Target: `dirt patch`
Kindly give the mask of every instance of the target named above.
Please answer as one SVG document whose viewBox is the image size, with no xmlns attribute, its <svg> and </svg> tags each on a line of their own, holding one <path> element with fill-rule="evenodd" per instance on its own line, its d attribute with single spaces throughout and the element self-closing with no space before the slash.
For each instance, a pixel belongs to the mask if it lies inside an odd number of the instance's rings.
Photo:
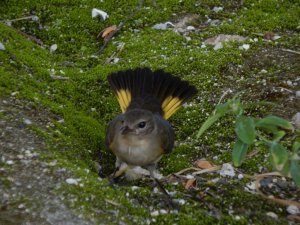
<svg viewBox="0 0 300 225">
<path fill-rule="evenodd" d="M 43 224 L 92 224 L 80 218 L 80 215 L 74 214 L 71 210 L 67 208 L 62 199 L 62 196 L 58 196 L 55 191 L 69 176 L 67 171 L 63 168 L 59 168 L 56 161 L 46 162 L 43 158 L 47 152 L 46 143 L 29 128 L 35 125 L 42 126 L 46 129 L 46 121 L 49 121 L 54 115 L 50 117 L 50 113 L 44 110 L 34 108 L 32 104 L 20 101 L 14 98 L 0 98 L 0 182 L 0 224 L 22 224 L 26 223 Z"/>
</svg>

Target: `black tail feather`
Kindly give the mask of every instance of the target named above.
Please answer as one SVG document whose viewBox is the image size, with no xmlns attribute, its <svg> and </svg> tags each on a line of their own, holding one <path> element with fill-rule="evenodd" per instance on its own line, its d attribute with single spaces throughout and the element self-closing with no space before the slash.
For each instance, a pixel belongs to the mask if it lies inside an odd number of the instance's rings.
<svg viewBox="0 0 300 225">
<path fill-rule="evenodd" d="M 108 80 L 112 88 L 116 94 L 122 110 L 123 112 L 127 110 L 130 105 L 135 101 L 143 101 L 143 99 L 148 99 L 150 98 L 155 99 L 159 106 L 163 111 L 163 115 L 166 119 L 170 117 L 182 104 L 188 100 L 198 92 L 195 87 L 191 85 L 186 81 L 181 80 L 179 77 L 174 76 L 169 73 L 159 70 L 153 72 L 148 68 L 137 68 L 139 69 L 122 71 L 115 73 L 108 76 Z M 149 105 L 148 101 L 145 105 Z"/>
</svg>

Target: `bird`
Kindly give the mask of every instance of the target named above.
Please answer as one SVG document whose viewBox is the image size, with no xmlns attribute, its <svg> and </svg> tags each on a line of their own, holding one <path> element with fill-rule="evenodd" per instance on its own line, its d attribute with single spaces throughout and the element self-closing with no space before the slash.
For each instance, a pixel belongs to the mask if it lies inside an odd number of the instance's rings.
<svg viewBox="0 0 300 225">
<path fill-rule="evenodd" d="M 129 168 L 138 167 L 148 170 L 151 176 L 154 176 L 154 171 L 156 171 L 157 164 L 164 154 L 170 153 L 174 146 L 175 133 L 172 127 L 168 120 L 180 107 L 197 93 L 196 87 L 183 80 L 176 76 L 162 70 L 153 71 L 148 68 L 138 68 L 120 71 L 110 74 L 107 78 L 110 85 L 118 101 L 122 112 L 109 122 L 106 132 L 105 143 L 107 148 L 111 150 L 116 157 L 114 176 L 124 162 Z"/>
</svg>

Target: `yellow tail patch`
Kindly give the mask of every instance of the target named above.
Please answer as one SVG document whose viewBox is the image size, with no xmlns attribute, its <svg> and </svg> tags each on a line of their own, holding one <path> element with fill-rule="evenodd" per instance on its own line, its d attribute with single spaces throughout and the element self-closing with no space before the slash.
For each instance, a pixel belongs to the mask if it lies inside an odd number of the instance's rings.
<svg viewBox="0 0 300 225">
<path fill-rule="evenodd" d="M 169 96 L 164 100 L 162 104 L 162 108 L 164 113 L 164 117 L 166 120 L 172 116 L 181 106 L 182 102 L 178 97 Z"/>
<path fill-rule="evenodd" d="M 127 90 L 121 89 L 117 91 L 117 99 L 119 103 L 121 109 L 123 113 L 126 111 L 131 101 L 131 94 L 129 90 Z"/>
</svg>

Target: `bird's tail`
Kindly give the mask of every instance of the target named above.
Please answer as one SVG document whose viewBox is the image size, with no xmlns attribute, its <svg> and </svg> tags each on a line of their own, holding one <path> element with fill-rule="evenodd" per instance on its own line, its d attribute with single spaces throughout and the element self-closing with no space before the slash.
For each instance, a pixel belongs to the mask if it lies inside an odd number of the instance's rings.
<svg viewBox="0 0 300 225">
<path fill-rule="evenodd" d="M 135 100 L 143 101 L 143 99 L 151 98 L 155 99 L 162 111 L 163 117 L 167 119 L 178 110 L 181 106 L 185 102 L 197 93 L 197 91 L 195 87 L 191 85 L 186 81 L 181 80 L 180 78 L 172 75 L 161 70 L 156 71 L 152 72 L 149 68 L 137 68 L 139 69 L 122 71 L 112 74 L 108 76 L 108 80 L 112 88 L 116 95 L 121 108 L 122 112 L 126 112 L 126 111 Z"/>
</svg>

